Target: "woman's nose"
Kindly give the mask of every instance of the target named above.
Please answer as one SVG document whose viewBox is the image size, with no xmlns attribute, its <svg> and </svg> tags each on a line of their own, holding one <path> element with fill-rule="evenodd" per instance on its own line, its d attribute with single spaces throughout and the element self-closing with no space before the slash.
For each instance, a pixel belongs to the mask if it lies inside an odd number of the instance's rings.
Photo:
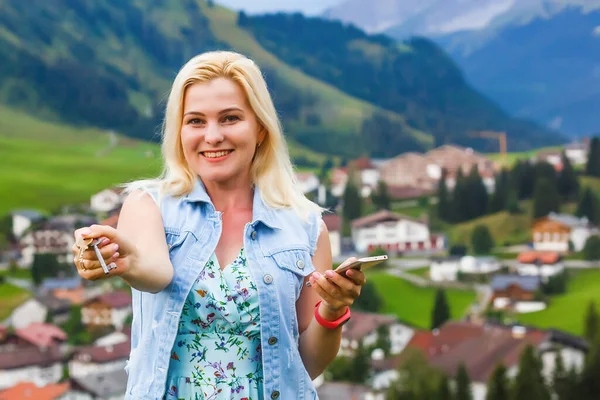
<svg viewBox="0 0 600 400">
<path fill-rule="evenodd" d="M 223 141 L 224 137 L 218 124 L 209 124 L 206 129 L 205 134 L 205 140 L 208 144 L 215 145 Z"/>
</svg>

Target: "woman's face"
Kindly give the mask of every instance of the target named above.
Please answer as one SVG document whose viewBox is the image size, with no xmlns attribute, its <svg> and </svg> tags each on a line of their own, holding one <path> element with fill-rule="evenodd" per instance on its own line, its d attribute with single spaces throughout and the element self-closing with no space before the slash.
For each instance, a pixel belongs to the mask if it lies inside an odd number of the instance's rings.
<svg viewBox="0 0 600 400">
<path fill-rule="evenodd" d="M 248 182 L 250 166 L 258 143 L 264 139 L 254 113 L 247 101 L 243 90 L 234 82 L 225 78 L 218 78 L 208 82 L 192 84 L 185 93 L 181 138 L 184 155 L 189 166 L 206 183 L 219 183 Z"/>
</svg>

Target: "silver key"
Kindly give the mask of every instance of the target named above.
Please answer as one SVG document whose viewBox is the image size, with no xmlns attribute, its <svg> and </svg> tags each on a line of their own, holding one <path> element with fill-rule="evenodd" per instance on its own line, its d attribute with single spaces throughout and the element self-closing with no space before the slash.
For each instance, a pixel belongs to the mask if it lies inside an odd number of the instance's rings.
<svg viewBox="0 0 600 400">
<path fill-rule="evenodd" d="M 105 274 L 105 275 L 109 274 L 112 269 L 116 269 L 117 268 L 115 263 L 111 263 L 107 265 L 106 264 L 98 247 L 98 244 L 103 240 L 99 239 L 89 244 L 93 248 L 98 260 L 100 263 Z"/>
</svg>

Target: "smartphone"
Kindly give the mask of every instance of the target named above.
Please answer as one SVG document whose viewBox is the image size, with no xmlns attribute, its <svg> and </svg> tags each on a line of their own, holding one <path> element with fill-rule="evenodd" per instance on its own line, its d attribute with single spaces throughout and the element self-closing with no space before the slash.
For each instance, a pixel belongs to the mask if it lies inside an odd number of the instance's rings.
<svg viewBox="0 0 600 400">
<path fill-rule="evenodd" d="M 361 258 L 349 264 L 342 267 L 339 267 L 333 271 L 341 274 L 350 269 L 363 270 L 374 266 L 388 259 L 388 255 L 382 255 L 378 256 L 368 257 Z"/>
</svg>

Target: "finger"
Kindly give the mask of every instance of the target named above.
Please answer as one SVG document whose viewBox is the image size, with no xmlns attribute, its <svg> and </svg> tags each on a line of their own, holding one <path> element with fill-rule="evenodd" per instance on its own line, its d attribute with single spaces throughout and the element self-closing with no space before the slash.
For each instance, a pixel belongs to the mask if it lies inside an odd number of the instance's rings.
<svg viewBox="0 0 600 400">
<path fill-rule="evenodd" d="M 119 245 L 116 243 L 112 243 L 112 244 L 99 248 L 100 253 L 103 259 L 107 260 L 111 258 L 119 249 Z M 83 255 L 84 259 L 94 260 L 98 259 L 97 255 L 94 249 L 90 248 L 85 251 Z"/>
<path fill-rule="evenodd" d="M 317 284 L 315 284 L 314 287 L 316 292 L 321 298 L 324 301 L 328 304 L 334 307 L 340 307 L 345 305 L 338 300 L 331 296 L 327 291 Z"/>
<path fill-rule="evenodd" d="M 366 278 L 365 273 L 359 270 L 349 270 L 344 274 L 356 284 L 362 286 L 367 283 L 366 282 Z"/>
<path fill-rule="evenodd" d="M 334 303 L 345 303 L 344 300 L 349 296 L 345 296 L 346 291 L 335 284 L 329 281 L 324 275 L 320 275 L 320 278 L 316 280 L 316 285 L 324 290 L 331 298 L 335 299 Z"/>
<path fill-rule="evenodd" d="M 85 228 L 81 230 L 80 234 L 85 238 L 93 238 L 95 239 L 103 237 L 112 241 L 114 241 L 117 237 L 117 230 L 111 226 L 105 225 L 99 225 L 95 224 L 90 226 L 89 228 Z"/>
<path fill-rule="evenodd" d="M 342 289 L 346 291 L 352 291 L 356 285 L 356 283 L 350 279 L 342 275 L 331 270 L 325 271 L 325 275 L 328 281 L 333 283 Z"/>
</svg>

